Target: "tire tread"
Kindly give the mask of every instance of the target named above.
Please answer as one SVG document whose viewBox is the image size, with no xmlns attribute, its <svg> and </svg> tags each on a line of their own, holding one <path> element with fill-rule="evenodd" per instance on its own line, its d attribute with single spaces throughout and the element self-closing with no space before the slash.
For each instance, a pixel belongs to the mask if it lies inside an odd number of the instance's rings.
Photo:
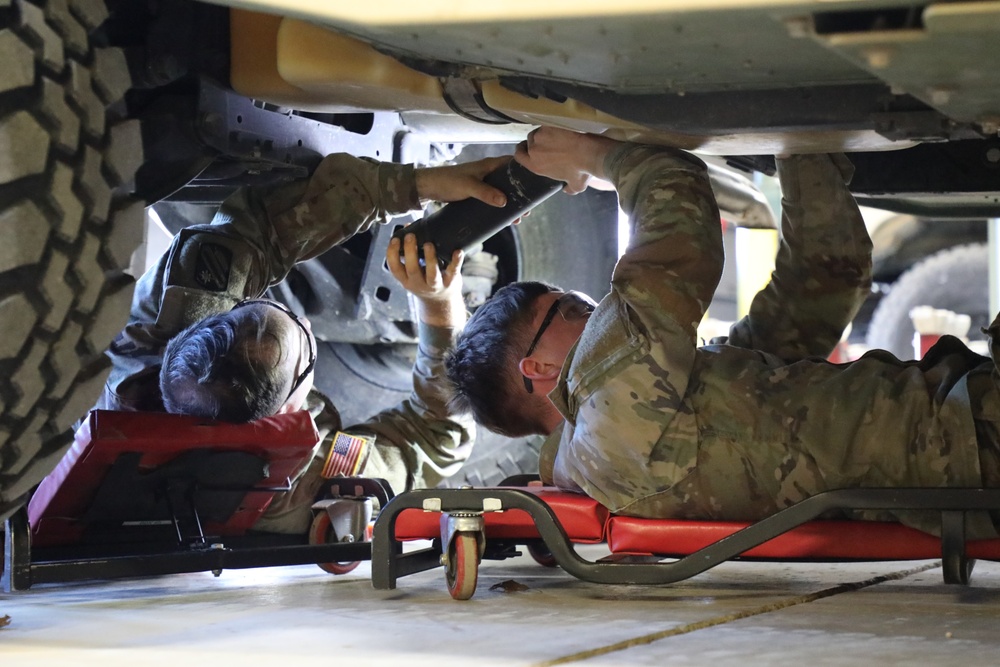
<svg viewBox="0 0 1000 667">
<path fill-rule="evenodd" d="M 92 407 L 106 379 L 109 363 L 103 352 L 126 321 L 134 281 L 124 273 L 142 233 L 143 205 L 130 199 L 126 188 L 142 159 L 141 136 L 136 122 L 117 122 L 113 116 L 123 108 L 116 104 L 129 87 L 129 75 L 121 49 L 90 48 L 88 35 L 109 16 L 102 0 L 16 0 L 0 26 L 0 53 L 16 59 L 6 63 L 0 90 L 0 107 L 17 111 L 0 116 L 0 124 L 19 119 L 3 137 L 13 147 L 0 157 L 0 232 L 7 246 L 26 246 L 9 257 L 0 249 L 0 314 L 17 317 L 16 336 L 0 345 L 0 372 L 11 380 L 0 387 L 0 520 L 22 504 L 30 490 L 54 467 L 73 439 L 69 427 Z"/>
</svg>

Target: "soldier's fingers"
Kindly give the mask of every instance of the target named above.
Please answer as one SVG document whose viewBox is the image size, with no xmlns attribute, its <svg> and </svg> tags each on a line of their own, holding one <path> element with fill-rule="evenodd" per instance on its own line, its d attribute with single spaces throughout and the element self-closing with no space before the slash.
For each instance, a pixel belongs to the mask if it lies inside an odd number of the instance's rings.
<svg viewBox="0 0 1000 667">
<path fill-rule="evenodd" d="M 473 196 L 488 204 L 499 207 L 505 206 L 507 201 L 506 195 L 502 191 L 487 184 L 483 180 L 488 174 L 508 164 L 511 159 L 510 155 L 491 158 L 486 158 L 471 164 L 476 182 L 476 190 Z"/>
<path fill-rule="evenodd" d="M 457 275 L 459 275 L 464 261 L 464 252 L 460 249 L 456 249 L 453 254 L 451 261 L 444 271 L 443 281 L 446 288 L 451 285 Z"/>
<path fill-rule="evenodd" d="M 391 238 L 386 255 L 386 261 L 390 272 L 396 280 L 402 283 L 406 278 L 406 273 L 400 257 L 400 249 L 401 243 L 399 238 Z"/>
<path fill-rule="evenodd" d="M 472 177 L 468 181 L 468 196 L 472 197 L 492 206 L 498 207 L 502 207 L 506 205 L 506 195 L 500 190 L 486 183 L 478 178 Z"/>
<path fill-rule="evenodd" d="M 420 266 L 418 248 L 415 234 L 407 234 L 404 239 L 404 251 L 405 273 L 409 279 L 420 277 L 422 278 L 422 271 Z"/>
<path fill-rule="evenodd" d="M 433 243 L 429 242 L 424 244 L 424 253 L 425 263 L 424 272 L 425 282 L 432 287 L 436 287 L 440 285 L 440 272 L 436 252 L 436 248 Z"/>
</svg>

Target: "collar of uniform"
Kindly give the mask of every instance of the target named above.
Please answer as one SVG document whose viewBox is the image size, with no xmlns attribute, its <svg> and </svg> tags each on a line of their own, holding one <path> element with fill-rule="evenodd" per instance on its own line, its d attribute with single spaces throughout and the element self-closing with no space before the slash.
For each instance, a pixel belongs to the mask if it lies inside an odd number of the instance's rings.
<svg viewBox="0 0 1000 667">
<path fill-rule="evenodd" d="M 576 349 L 576 344 L 570 350 L 564 363 L 557 384 L 547 397 L 564 418 L 546 438 L 540 450 L 539 472 L 542 482 L 547 485 L 553 484 L 553 473 L 555 460 L 567 421 L 575 422 L 575 416 L 572 412 L 567 379 L 568 372 Z"/>
<path fill-rule="evenodd" d="M 325 434 L 334 433 L 343 429 L 342 419 L 332 400 L 314 387 L 308 393 L 304 409 L 309 412 L 321 434 L 321 440 L 325 438 Z"/>
<path fill-rule="evenodd" d="M 562 366 L 558 380 L 554 388 L 547 396 L 552 403 L 564 418 L 572 422 L 575 422 L 575 406 L 572 405 L 568 383 L 568 375 L 579 343 L 578 339 L 569 350 Z"/>
<path fill-rule="evenodd" d="M 542 482 L 546 485 L 553 485 L 553 478 L 554 464 L 561 440 L 563 431 L 566 425 L 565 421 L 559 424 L 547 437 L 540 448 L 539 461 L 539 474 Z"/>
<path fill-rule="evenodd" d="M 560 377 L 559 381 L 547 397 L 564 418 L 569 418 L 568 386 L 563 377 Z"/>
</svg>

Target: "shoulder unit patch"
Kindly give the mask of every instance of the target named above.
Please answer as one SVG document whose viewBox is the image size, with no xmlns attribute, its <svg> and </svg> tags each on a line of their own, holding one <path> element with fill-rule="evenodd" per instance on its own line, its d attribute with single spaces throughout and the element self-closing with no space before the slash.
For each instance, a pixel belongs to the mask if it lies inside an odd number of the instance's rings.
<svg viewBox="0 0 1000 667">
<path fill-rule="evenodd" d="M 205 242 L 201 242 L 198 248 L 195 265 L 194 279 L 198 286 L 205 290 L 221 292 L 228 289 L 233 257 L 232 250 L 220 244 Z"/>
</svg>

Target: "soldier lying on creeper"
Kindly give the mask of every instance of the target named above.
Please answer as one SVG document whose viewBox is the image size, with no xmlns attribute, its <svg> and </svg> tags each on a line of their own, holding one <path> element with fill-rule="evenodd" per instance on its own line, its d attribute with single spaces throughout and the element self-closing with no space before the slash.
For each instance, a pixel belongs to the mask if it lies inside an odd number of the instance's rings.
<svg viewBox="0 0 1000 667">
<path fill-rule="evenodd" d="M 770 283 L 754 298 L 748 315 L 733 325 L 728 336 L 699 347 L 695 333 L 720 279 L 724 257 L 719 215 L 703 162 L 684 152 L 542 127 L 517 149 L 516 159 L 538 173 L 567 182 L 566 191 L 577 193 L 599 178 L 612 182 L 631 221 L 631 239 L 613 274 L 611 292 L 597 305 L 585 296 L 540 283 L 515 283 L 501 290 L 472 316 L 446 363 L 460 409 L 470 409 L 480 425 L 511 435 L 546 434 L 539 468 L 544 481 L 591 496 L 615 512 L 639 517 L 755 521 L 822 491 L 853 487 L 1000 487 L 997 423 L 1000 414 L 996 366 L 952 337 L 945 337 L 920 361 L 901 361 L 884 351 L 872 351 L 853 363 L 833 364 L 825 360 L 868 293 L 871 280 L 871 244 L 858 209 L 845 183 L 854 170 L 844 156 L 806 155 L 777 159 L 783 195 L 780 245 Z M 939 512 L 854 512 L 851 517 L 896 520 L 929 532 L 940 531 Z M 986 514 L 969 518 L 969 538 L 997 537 L 993 523 Z M 990 328 L 995 347 L 1000 317 Z"/>
<path fill-rule="evenodd" d="M 309 179 L 276 187 L 240 189 L 223 203 L 211 224 L 188 227 L 178 234 L 167 253 L 138 280 L 128 325 L 111 346 L 112 372 L 97 408 L 164 411 L 241 423 L 284 412 L 309 409 L 322 436 L 311 461 L 296 479 L 292 491 L 278 496 L 254 528 L 263 531 L 297 533 L 308 531 L 312 505 L 323 478 L 341 474 L 386 478 L 395 492 L 433 485 L 456 471 L 469 456 L 474 433 L 471 420 L 450 414 L 443 391 L 443 356 L 467 317 L 461 294 L 461 254 L 457 252 L 443 273 L 439 271 L 433 246 L 425 247 L 427 274 L 420 269 L 414 236 L 404 239 L 406 266 L 400 262 L 399 241 L 391 243 L 386 257 L 391 273 L 418 299 L 419 339 L 412 394 L 398 405 L 346 430 L 355 447 L 330 449 L 342 426 L 336 407 L 312 387 L 317 345 L 307 322 L 277 302 L 260 298 L 267 288 L 283 280 L 294 264 L 317 256 L 381 220 L 419 209 L 423 200 L 454 201 L 472 196 L 494 205 L 504 205 L 504 195 L 481 180 L 504 161 L 501 157 L 450 167 L 420 169 L 337 154 L 326 157 Z"/>
</svg>

